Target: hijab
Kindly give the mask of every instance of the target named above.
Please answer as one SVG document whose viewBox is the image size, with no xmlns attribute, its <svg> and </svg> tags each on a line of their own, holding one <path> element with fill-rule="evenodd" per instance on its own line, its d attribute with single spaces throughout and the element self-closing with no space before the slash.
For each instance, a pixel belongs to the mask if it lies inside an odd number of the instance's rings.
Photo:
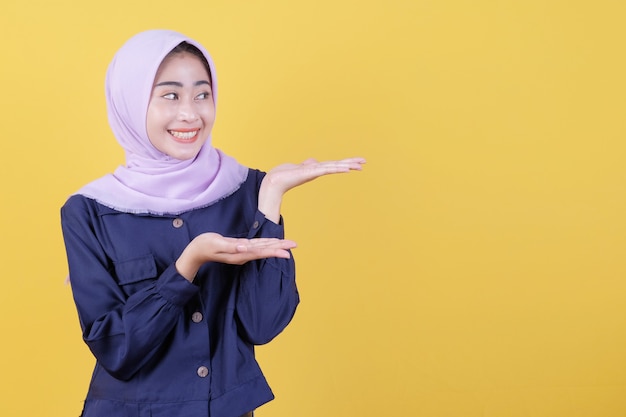
<svg viewBox="0 0 626 417">
<path fill-rule="evenodd" d="M 166 30 L 150 30 L 136 35 L 126 42 L 115 55 L 107 70 L 105 88 L 109 123 L 116 139 L 125 150 L 126 164 L 118 167 L 115 171 L 86 185 L 76 193 L 95 200 L 101 204 L 116 210 L 129 213 L 176 214 L 210 205 L 235 192 L 246 179 L 249 170 L 213 146 L 210 135 L 197 156 L 189 160 L 177 160 L 157 150 L 149 140 L 146 127 L 146 117 L 154 80 L 159 66 L 168 53 L 182 42 L 187 42 L 200 50 L 209 64 L 213 99 L 217 99 L 217 87 L 214 64 L 211 57 L 201 44 L 179 33 Z"/>
</svg>

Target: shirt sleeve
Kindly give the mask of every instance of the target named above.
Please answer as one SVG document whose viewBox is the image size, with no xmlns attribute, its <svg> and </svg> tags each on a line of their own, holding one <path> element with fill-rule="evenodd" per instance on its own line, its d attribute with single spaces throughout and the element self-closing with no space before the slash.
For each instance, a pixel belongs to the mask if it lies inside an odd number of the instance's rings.
<svg viewBox="0 0 626 417">
<path fill-rule="evenodd" d="M 81 198 L 69 200 L 61 210 L 61 224 L 66 248 L 72 291 L 77 308 L 84 340 L 98 361 L 110 374 L 119 379 L 127 380 L 153 358 L 176 323 L 187 301 L 198 293 L 198 288 L 178 274 L 173 263 L 157 277 L 143 280 L 139 289 L 128 297 L 111 274 L 113 266 L 97 236 L 96 215 Z M 139 268 L 155 268 L 149 261 L 137 262 Z"/>
<path fill-rule="evenodd" d="M 236 311 L 240 325 L 242 336 L 251 343 L 258 345 L 267 343 L 284 330 L 294 316 L 299 300 L 299 296 L 295 279 L 295 264 L 292 255 L 289 259 L 275 258 L 270 258 L 247 263 L 242 270 L 237 294 Z M 274 223 L 266 218 L 261 212 L 257 211 L 247 238 L 284 238 L 284 227 L 282 217 L 279 224 Z"/>
</svg>

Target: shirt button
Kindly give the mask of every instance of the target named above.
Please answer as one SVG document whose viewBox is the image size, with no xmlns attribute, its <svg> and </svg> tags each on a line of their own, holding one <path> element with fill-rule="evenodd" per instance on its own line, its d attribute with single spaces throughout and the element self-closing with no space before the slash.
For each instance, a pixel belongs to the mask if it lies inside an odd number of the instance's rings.
<svg viewBox="0 0 626 417">
<path fill-rule="evenodd" d="M 178 228 L 182 227 L 183 223 L 184 223 L 182 219 L 181 218 L 177 218 L 172 221 L 174 228 Z"/>
<path fill-rule="evenodd" d="M 257 229 L 259 227 L 259 223 L 258 221 L 254 221 L 253 226 L 254 229 Z"/>
<path fill-rule="evenodd" d="M 194 312 L 191 317 L 193 322 L 196 323 L 198 323 L 202 321 L 203 317 L 202 313 L 200 312 Z"/>
<path fill-rule="evenodd" d="M 202 378 L 206 378 L 204 377 L 208 376 L 209 372 L 208 368 L 205 366 L 201 366 L 197 369 L 197 374 Z"/>
</svg>

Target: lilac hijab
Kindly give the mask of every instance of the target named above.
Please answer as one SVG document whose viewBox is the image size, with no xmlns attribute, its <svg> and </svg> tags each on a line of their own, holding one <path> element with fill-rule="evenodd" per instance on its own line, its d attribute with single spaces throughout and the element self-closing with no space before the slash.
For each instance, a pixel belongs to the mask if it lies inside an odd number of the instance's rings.
<svg viewBox="0 0 626 417">
<path fill-rule="evenodd" d="M 197 47 L 207 59 L 211 72 L 213 99 L 217 98 L 217 86 L 213 61 L 202 45 L 177 32 L 162 30 L 152 30 L 137 34 L 125 43 L 116 54 L 109 66 L 106 77 L 106 95 L 109 123 L 116 138 L 125 151 L 126 164 L 117 168 L 114 172 L 92 182 L 80 189 L 76 194 L 83 195 L 116 210 L 129 213 L 176 214 L 210 205 L 236 191 L 247 177 L 248 169 L 212 146 L 210 136 L 196 157 L 190 160 L 179 160 L 162 153 L 152 145 L 147 135 L 146 116 L 154 79 L 159 66 L 166 55 L 181 42 L 187 42 Z"/>
</svg>

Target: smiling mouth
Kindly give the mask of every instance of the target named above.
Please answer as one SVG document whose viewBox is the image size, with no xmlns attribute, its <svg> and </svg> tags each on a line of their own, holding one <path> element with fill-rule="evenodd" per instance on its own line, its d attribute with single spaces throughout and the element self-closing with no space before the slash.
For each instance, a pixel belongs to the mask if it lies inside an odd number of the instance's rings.
<svg viewBox="0 0 626 417">
<path fill-rule="evenodd" d="M 185 141 L 189 141 L 195 138 L 200 130 L 186 131 L 180 131 L 168 130 L 169 133 L 175 138 L 179 140 Z"/>
</svg>

